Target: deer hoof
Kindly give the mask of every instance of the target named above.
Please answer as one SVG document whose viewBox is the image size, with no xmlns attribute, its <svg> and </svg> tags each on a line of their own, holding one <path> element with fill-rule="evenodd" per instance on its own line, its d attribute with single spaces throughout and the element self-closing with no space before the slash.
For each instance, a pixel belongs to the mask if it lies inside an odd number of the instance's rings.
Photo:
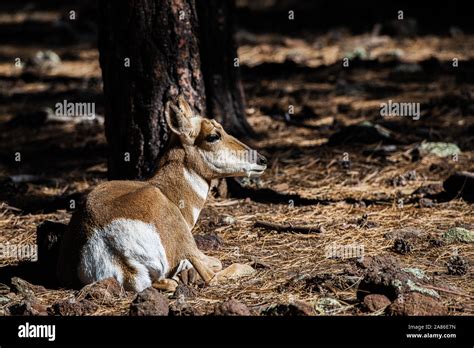
<svg viewBox="0 0 474 348">
<path fill-rule="evenodd" d="M 176 289 L 178 285 L 178 283 L 177 281 L 173 279 L 169 279 L 165 278 L 155 282 L 152 285 L 152 287 L 158 290 L 164 291 L 167 292 L 175 292 Z"/>
</svg>

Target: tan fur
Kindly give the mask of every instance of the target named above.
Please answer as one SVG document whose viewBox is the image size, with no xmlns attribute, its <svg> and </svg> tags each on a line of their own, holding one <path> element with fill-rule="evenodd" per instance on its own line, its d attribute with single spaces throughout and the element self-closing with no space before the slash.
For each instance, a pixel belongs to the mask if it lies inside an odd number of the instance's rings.
<svg viewBox="0 0 474 348">
<path fill-rule="evenodd" d="M 160 236 L 171 271 L 175 269 L 181 260 L 188 259 L 204 280 L 208 283 L 221 267 L 218 260 L 204 255 L 197 247 L 191 232 L 194 225 L 192 208 L 201 210 L 206 200 L 199 196 L 184 176 L 184 168 L 199 174 L 209 185 L 212 179 L 227 176 L 227 173 L 216 173 L 202 157 L 199 150 L 211 153 L 226 149 L 237 151 L 247 151 L 251 149 L 225 132 L 217 121 L 193 117 L 191 109 L 184 99 L 179 98 L 178 107 L 172 104 L 168 105 L 167 120 L 174 134 L 167 151 L 159 162 L 158 170 L 152 178 L 146 181 L 115 181 L 105 182 L 97 186 L 87 197 L 84 205 L 73 214 L 66 234 L 62 242 L 57 273 L 65 286 L 78 286 L 77 267 L 82 247 L 95 229 L 104 227 L 119 218 L 138 220 L 154 225 Z M 124 278 L 133 278 L 135 270 L 121 255 L 116 255 L 116 261 L 124 273 Z M 221 140 L 215 144 L 205 141 L 208 135 L 216 132 L 221 135 Z M 230 175 L 244 175 L 244 173 L 234 173 Z"/>
</svg>

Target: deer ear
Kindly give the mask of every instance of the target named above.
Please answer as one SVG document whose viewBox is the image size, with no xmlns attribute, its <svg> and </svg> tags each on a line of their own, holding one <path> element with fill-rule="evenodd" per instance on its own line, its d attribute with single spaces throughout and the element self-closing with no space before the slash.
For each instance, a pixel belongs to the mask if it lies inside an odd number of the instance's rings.
<svg viewBox="0 0 474 348">
<path fill-rule="evenodd" d="M 167 101 L 165 108 L 165 117 L 168 125 L 172 132 L 176 133 L 177 135 L 184 136 L 190 136 L 192 132 L 192 124 L 189 118 L 185 116 L 182 110 L 171 102 Z"/>
<path fill-rule="evenodd" d="M 194 116 L 193 113 L 193 112 L 190 106 L 183 96 L 179 94 L 178 99 L 178 104 L 179 108 L 185 117 L 190 118 Z"/>
</svg>

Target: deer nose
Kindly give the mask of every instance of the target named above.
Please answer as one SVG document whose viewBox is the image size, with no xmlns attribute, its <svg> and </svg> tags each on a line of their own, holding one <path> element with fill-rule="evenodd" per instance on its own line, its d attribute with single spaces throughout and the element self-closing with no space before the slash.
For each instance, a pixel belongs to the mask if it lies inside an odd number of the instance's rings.
<svg viewBox="0 0 474 348">
<path fill-rule="evenodd" d="M 267 163 L 267 159 L 263 156 L 259 154 L 257 160 L 257 164 L 260 165 L 264 166 L 265 165 L 266 167 Z"/>
</svg>

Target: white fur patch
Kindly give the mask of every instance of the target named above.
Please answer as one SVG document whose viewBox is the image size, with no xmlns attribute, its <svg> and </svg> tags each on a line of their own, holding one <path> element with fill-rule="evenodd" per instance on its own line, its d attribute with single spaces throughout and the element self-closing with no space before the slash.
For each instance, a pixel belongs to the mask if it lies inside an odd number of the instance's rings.
<svg viewBox="0 0 474 348">
<path fill-rule="evenodd" d="M 176 279 L 179 273 L 185 270 L 187 270 L 193 268 L 193 267 L 189 260 L 185 259 L 183 260 L 181 260 L 176 270 L 172 276 L 171 278 L 174 279 Z"/>
<path fill-rule="evenodd" d="M 193 171 L 186 168 L 185 167 L 183 171 L 184 173 L 184 177 L 188 182 L 196 193 L 201 199 L 206 200 L 208 194 L 209 188 L 209 186 L 207 182 L 199 175 Z"/>
<path fill-rule="evenodd" d="M 151 285 L 153 281 L 164 278 L 169 270 L 169 264 L 159 235 L 154 225 L 145 223 L 139 220 L 121 219 L 116 219 L 104 228 L 94 230 L 91 236 L 81 250 L 78 272 L 79 279 L 85 284 L 111 277 L 116 278 L 127 289 L 141 291 Z M 129 282 L 125 278 L 120 260 L 134 268 L 134 278 Z"/>
<path fill-rule="evenodd" d="M 194 207 L 192 208 L 193 218 L 193 223 L 194 225 L 197 221 L 199 217 L 201 209 Z"/>
<path fill-rule="evenodd" d="M 249 172 L 253 170 L 261 170 L 266 169 L 256 163 L 256 152 L 252 150 L 233 151 L 228 149 L 222 149 L 216 152 L 206 151 L 199 149 L 200 152 L 203 158 L 214 171 L 221 174 L 233 174 L 245 172 Z"/>
</svg>

